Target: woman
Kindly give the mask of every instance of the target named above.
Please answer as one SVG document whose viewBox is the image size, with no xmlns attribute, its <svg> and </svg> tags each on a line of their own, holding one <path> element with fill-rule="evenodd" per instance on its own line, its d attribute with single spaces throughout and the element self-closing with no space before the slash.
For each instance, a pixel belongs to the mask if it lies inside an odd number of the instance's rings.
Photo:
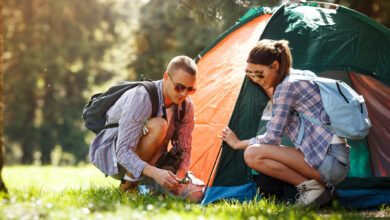
<svg viewBox="0 0 390 220">
<path fill-rule="evenodd" d="M 292 58 L 287 41 L 261 40 L 251 51 L 247 60 L 246 74 L 252 81 L 261 86 L 270 98 L 272 115 L 271 120 L 267 123 L 267 133 L 248 140 L 239 140 L 235 134 L 227 126 L 223 131 L 222 139 L 234 149 L 245 149 L 244 158 L 247 165 L 257 171 L 292 184 L 296 186 L 299 192 L 299 196 L 296 202 L 299 206 L 312 204 L 323 205 L 329 201 L 335 186 L 345 178 L 349 169 L 349 155 L 350 147 L 346 144 L 346 140 L 337 136 L 334 131 L 304 120 L 304 134 L 301 143 L 297 142 L 301 119 L 296 112 L 300 112 L 326 123 L 330 122 L 328 116 L 324 110 L 318 86 L 308 81 L 298 81 L 290 82 L 284 79 L 290 74 L 299 74 L 303 71 L 292 70 Z M 293 142 L 296 148 L 280 146 L 284 131 Z"/>
</svg>

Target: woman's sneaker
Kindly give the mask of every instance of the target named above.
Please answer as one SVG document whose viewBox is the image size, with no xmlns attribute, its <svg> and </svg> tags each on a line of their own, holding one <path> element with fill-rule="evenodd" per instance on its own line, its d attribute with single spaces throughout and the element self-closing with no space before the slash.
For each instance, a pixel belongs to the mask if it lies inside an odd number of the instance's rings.
<svg viewBox="0 0 390 220">
<path fill-rule="evenodd" d="M 298 196 L 299 196 L 296 201 L 296 205 L 305 206 L 309 205 L 310 204 L 315 204 L 320 206 L 325 204 L 330 201 L 331 197 L 330 196 L 329 190 L 326 190 L 326 189 L 323 185 L 316 181 L 316 180 L 312 179 L 312 180 L 305 181 L 300 184 L 296 186 L 298 190 Z"/>
</svg>

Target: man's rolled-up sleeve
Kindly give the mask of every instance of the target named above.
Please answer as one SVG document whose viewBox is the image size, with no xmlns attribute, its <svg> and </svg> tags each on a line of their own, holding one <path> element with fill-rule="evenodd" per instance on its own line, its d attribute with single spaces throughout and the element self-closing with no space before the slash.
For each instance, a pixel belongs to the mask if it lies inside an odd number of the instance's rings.
<svg viewBox="0 0 390 220">
<path fill-rule="evenodd" d="M 118 163 L 122 165 L 126 170 L 133 174 L 134 178 L 140 178 L 142 171 L 147 164 L 145 161 L 141 160 L 135 152 L 135 148 L 138 144 L 140 140 L 142 132 L 143 127 L 145 122 L 151 115 L 151 102 L 148 94 L 144 87 L 141 86 L 136 88 L 129 91 L 131 94 L 127 95 L 122 106 L 122 114 L 119 121 L 119 125 L 117 145 L 116 156 L 117 154 Z"/>
<path fill-rule="evenodd" d="M 178 148 L 182 149 L 185 156 L 180 166 L 180 170 L 181 169 L 188 171 L 190 164 L 191 153 L 192 145 L 191 147 L 192 141 L 192 134 L 194 127 L 195 123 L 194 112 L 194 108 L 192 102 L 190 98 L 187 98 L 186 109 L 185 111 L 186 113 L 185 117 L 179 123 L 177 130 L 178 134 Z"/>
</svg>

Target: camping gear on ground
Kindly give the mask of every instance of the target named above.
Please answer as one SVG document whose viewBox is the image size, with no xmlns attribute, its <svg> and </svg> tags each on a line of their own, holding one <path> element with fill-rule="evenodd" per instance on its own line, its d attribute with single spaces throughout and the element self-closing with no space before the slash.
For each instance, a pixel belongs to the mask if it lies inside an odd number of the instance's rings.
<svg viewBox="0 0 390 220">
<path fill-rule="evenodd" d="M 155 165 L 158 169 L 159 168 L 171 171 L 172 173 L 176 173 L 176 172 L 179 168 L 181 163 L 185 156 L 183 153 L 183 150 L 181 149 L 176 150 L 175 148 L 171 148 L 169 151 L 163 152 L 156 162 Z"/>
<path fill-rule="evenodd" d="M 200 92 L 191 96 L 195 107 L 196 124 L 193 134 L 191 163 L 190 168 L 195 175 L 207 183 L 211 175 L 202 204 L 207 204 L 222 198 L 231 198 L 240 200 L 253 199 L 257 193 L 256 179 L 258 175 L 244 163 L 243 150 L 234 150 L 218 138 L 227 124 L 240 139 L 248 139 L 265 130 L 266 120 L 261 120 L 263 111 L 269 100 L 262 89 L 245 77 L 245 65 L 249 52 L 260 39 L 288 40 L 293 58 L 293 68 L 314 71 L 318 76 L 340 80 L 346 83 L 365 99 L 368 113 L 372 126 L 366 138 L 358 140 L 348 139 L 348 144 L 352 147 L 350 156 L 351 166 L 348 176 L 337 188 L 339 196 L 337 200 L 341 206 L 355 208 L 371 208 L 390 203 L 390 40 L 390 30 L 371 19 L 355 11 L 339 5 L 310 3 L 302 4 L 286 4 L 276 8 L 252 8 L 233 26 L 220 36 L 197 57 L 198 63 L 197 87 Z M 283 145 L 294 146 L 286 135 L 282 141 Z"/>
</svg>

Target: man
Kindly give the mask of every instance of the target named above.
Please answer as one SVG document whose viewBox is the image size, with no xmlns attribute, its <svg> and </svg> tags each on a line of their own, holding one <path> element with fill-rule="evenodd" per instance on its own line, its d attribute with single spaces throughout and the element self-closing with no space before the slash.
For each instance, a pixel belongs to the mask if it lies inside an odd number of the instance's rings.
<svg viewBox="0 0 390 220">
<path fill-rule="evenodd" d="M 90 147 L 91 162 L 104 173 L 122 181 L 120 188 L 123 192 L 135 189 L 139 181 L 145 177 L 153 179 L 157 184 L 174 193 L 180 187 L 179 178 L 182 178 L 189 167 L 191 150 L 192 133 L 194 126 L 194 108 L 189 95 L 196 91 L 195 87 L 197 67 L 194 61 L 186 56 L 177 56 L 170 61 L 162 80 L 152 82 L 157 86 L 159 105 L 157 112 L 157 117 L 151 118 L 152 110 L 152 104 L 148 93 L 144 87 L 140 86 L 126 91 L 108 111 L 106 117 L 106 124 L 119 123 L 119 127 L 105 129 L 96 136 Z M 167 150 L 167 146 L 174 134 L 176 129 L 177 139 L 173 145 L 175 149 L 183 151 L 184 157 L 176 173 L 158 168 L 154 164 L 163 152 Z M 174 113 L 178 113 L 185 105 L 185 116 L 180 120 L 175 120 Z"/>
</svg>

